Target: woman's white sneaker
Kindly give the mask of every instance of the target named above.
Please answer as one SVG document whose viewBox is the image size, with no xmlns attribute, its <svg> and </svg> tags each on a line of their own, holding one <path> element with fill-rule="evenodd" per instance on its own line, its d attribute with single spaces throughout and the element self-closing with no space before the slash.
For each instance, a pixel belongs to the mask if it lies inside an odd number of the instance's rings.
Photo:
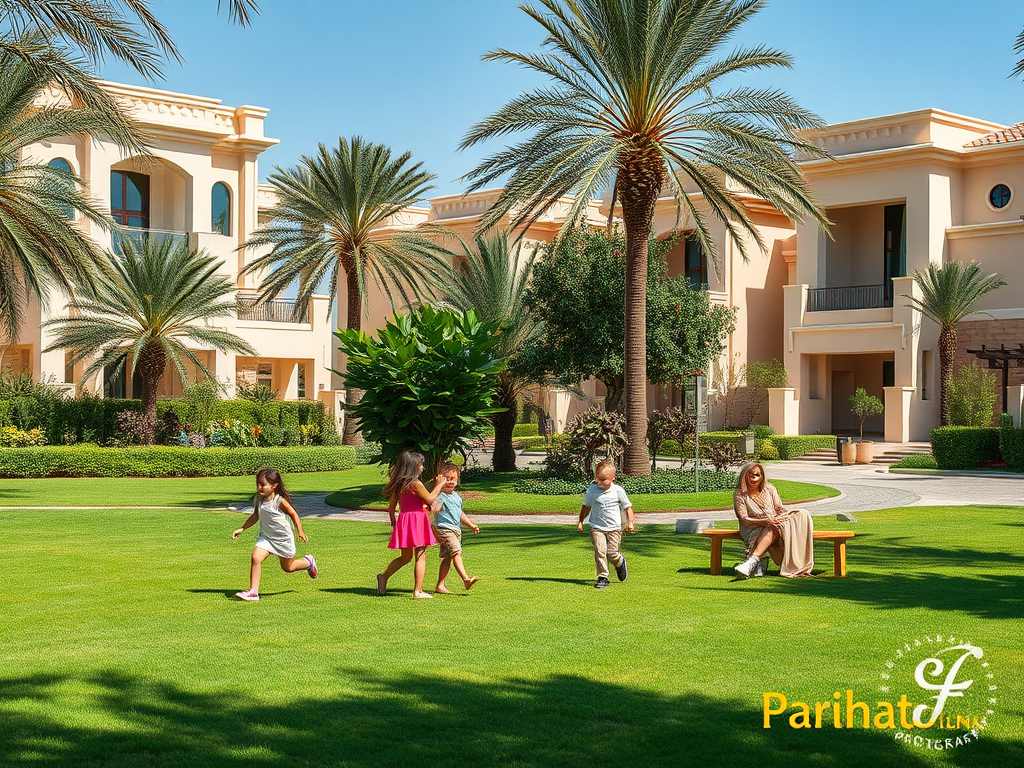
<svg viewBox="0 0 1024 768">
<path fill-rule="evenodd" d="M 744 578 L 750 578 L 756 567 L 759 563 L 759 559 L 754 557 L 748 557 L 747 559 L 735 567 L 735 572 Z"/>
</svg>

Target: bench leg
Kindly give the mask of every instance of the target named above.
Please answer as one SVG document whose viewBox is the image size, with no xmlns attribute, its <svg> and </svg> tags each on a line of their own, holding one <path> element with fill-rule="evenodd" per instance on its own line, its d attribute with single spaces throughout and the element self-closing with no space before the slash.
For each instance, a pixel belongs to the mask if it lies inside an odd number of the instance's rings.
<svg viewBox="0 0 1024 768">
<path fill-rule="evenodd" d="M 710 571 L 711 575 L 721 575 L 722 571 L 722 540 L 719 538 L 713 538 L 711 541 L 711 560 Z"/>
<path fill-rule="evenodd" d="M 838 577 L 845 577 L 847 574 L 846 551 L 846 540 L 834 540 L 834 575 Z"/>
</svg>

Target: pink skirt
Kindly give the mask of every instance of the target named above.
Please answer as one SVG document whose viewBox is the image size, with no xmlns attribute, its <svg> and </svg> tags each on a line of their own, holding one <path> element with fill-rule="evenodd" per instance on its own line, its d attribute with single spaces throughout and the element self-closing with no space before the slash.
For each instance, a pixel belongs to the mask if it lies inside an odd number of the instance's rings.
<svg viewBox="0 0 1024 768">
<path fill-rule="evenodd" d="M 399 513 L 387 548 L 394 549 L 400 549 L 436 545 L 437 542 L 431 528 L 429 515 L 422 511 L 405 511 Z"/>
</svg>

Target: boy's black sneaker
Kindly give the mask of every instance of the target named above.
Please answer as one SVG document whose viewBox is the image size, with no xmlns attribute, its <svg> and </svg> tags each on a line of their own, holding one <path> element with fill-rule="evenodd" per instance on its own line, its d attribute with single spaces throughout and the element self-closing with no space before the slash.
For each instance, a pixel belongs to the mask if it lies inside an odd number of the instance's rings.
<svg viewBox="0 0 1024 768">
<path fill-rule="evenodd" d="M 609 579 L 606 577 L 599 577 L 596 582 L 595 587 L 597 589 L 603 589 L 609 586 Z"/>
<path fill-rule="evenodd" d="M 626 580 L 628 575 L 628 569 L 625 557 L 623 555 L 622 557 L 620 565 L 616 566 L 616 573 L 619 581 L 622 582 Z"/>
</svg>

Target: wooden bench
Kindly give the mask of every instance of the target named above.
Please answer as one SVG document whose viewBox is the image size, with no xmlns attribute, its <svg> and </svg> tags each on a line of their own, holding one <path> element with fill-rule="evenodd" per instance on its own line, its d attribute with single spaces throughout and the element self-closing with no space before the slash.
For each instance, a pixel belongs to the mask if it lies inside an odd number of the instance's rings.
<svg viewBox="0 0 1024 768">
<path fill-rule="evenodd" d="M 846 540 L 854 537 L 855 533 L 851 531 L 824 531 L 814 530 L 813 539 L 831 541 L 834 547 L 834 576 L 843 577 L 847 576 L 846 557 Z M 719 576 L 722 572 L 722 543 L 724 539 L 742 539 L 738 530 L 727 530 L 707 529 L 701 531 L 701 535 L 708 537 L 711 542 L 711 555 L 710 574 Z"/>
</svg>

